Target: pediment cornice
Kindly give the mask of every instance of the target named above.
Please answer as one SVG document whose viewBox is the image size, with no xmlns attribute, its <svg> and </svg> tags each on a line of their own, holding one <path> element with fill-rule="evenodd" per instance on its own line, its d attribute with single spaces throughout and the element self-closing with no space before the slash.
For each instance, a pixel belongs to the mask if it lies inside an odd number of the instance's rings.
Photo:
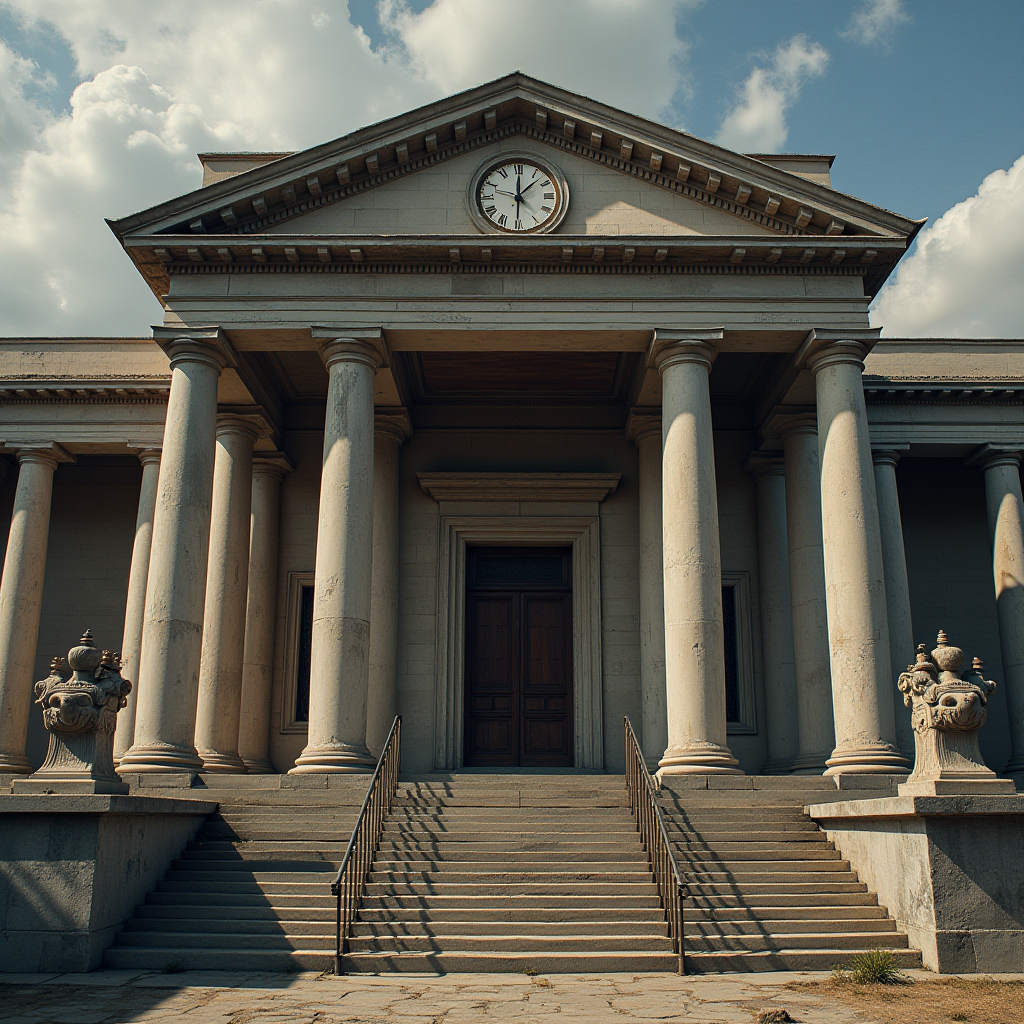
<svg viewBox="0 0 1024 1024">
<path fill-rule="evenodd" d="M 290 155 L 111 224 L 119 238 L 136 233 L 257 234 L 268 227 L 514 135 L 528 137 L 700 203 L 707 204 L 782 235 L 914 235 L 920 224 L 763 162 L 524 76 L 515 74 L 311 149 Z"/>
</svg>

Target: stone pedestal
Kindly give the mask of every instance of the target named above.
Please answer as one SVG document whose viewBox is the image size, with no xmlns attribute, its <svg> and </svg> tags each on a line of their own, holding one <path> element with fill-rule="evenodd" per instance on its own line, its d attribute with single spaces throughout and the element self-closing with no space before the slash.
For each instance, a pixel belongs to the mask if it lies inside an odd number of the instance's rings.
<svg viewBox="0 0 1024 1024">
<path fill-rule="evenodd" d="M 659 766 L 660 775 L 719 772 L 741 774 L 727 745 L 721 561 L 714 453 L 708 375 L 723 331 L 658 331 L 649 351 L 649 362 L 659 370 L 663 384 L 663 537 L 666 664 L 666 697 L 668 744 Z"/>
<path fill-rule="evenodd" d="M 999 973 L 1024 971 L 1024 796 L 907 796 L 809 805 L 806 810 L 828 836 L 909 937 L 911 944 L 921 950 L 925 968 L 941 973 Z"/>
</svg>

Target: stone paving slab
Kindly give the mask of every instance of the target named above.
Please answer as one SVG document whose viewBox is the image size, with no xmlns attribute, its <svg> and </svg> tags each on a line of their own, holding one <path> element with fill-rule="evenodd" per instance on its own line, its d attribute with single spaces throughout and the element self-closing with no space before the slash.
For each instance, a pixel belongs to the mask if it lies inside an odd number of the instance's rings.
<svg viewBox="0 0 1024 1024">
<path fill-rule="evenodd" d="M 89 974 L 0 975 L 0 1024 L 135 1024 L 139 1022 L 182 1022 L 186 1024 L 522 1024 L 572 1021 L 587 1024 L 751 1024 L 757 1009 L 781 1006 L 803 1024 L 870 1024 L 875 1018 L 813 993 L 783 988 L 795 982 L 827 980 L 825 972 L 796 972 L 677 977 L 669 974 L 527 975 L 401 975 L 336 977 L 311 973 L 186 972 L 175 974 L 129 971 L 100 971 Z M 936 978 L 925 971 L 912 971 L 920 980 Z"/>
</svg>

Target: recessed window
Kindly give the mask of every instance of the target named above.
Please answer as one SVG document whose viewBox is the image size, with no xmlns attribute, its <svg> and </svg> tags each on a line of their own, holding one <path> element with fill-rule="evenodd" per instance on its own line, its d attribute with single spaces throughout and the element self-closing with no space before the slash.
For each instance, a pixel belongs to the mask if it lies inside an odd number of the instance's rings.
<svg viewBox="0 0 1024 1024">
<path fill-rule="evenodd" d="M 300 589 L 299 605 L 298 644 L 296 660 L 295 722 L 309 722 L 309 706 L 314 587 L 303 584 Z"/>
</svg>

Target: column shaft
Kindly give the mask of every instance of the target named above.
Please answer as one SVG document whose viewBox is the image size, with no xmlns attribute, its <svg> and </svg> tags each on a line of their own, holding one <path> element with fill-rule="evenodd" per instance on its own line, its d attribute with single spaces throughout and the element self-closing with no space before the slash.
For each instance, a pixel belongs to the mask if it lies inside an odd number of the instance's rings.
<svg viewBox="0 0 1024 1024">
<path fill-rule="evenodd" d="M 243 417 L 221 416 L 217 425 L 210 540 L 196 726 L 196 746 L 205 771 L 242 773 L 246 770 L 238 751 L 249 561 L 253 447 L 260 431 L 254 422 Z"/>
<path fill-rule="evenodd" d="M 147 449 L 138 454 L 142 465 L 142 476 L 132 556 L 129 575 L 122 648 L 122 676 L 134 683 L 125 707 L 117 716 L 114 750 L 115 765 L 133 744 L 138 693 L 138 677 L 152 536 L 153 518 L 156 501 L 161 453 L 159 449 Z"/>
<path fill-rule="evenodd" d="M 383 358 L 379 347 L 358 339 L 337 339 L 323 343 L 322 352 L 329 374 L 315 572 L 308 743 L 291 772 L 367 772 L 375 764 L 365 742 L 368 683 L 374 488 L 373 387 L 375 373 Z"/>
<path fill-rule="evenodd" d="M 993 452 L 983 459 L 987 511 L 993 555 L 993 570 L 1011 749 L 1011 757 L 1004 769 L 1004 774 L 1024 776 L 1024 532 L 1024 509 L 1019 471 L 1019 452 Z"/>
<path fill-rule="evenodd" d="M 762 648 L 764 669 L 768 759 L 762 770 L 765 775 L 789 772 L 799 751 L 798 702 L 794 663 L 789 554 L 787 527 L 785 464 L 782 459 L 763 455 L 752 457 L 747 468 L 755 475 L 757 499 L 758 563 L 759 568 Z"/>
<path fill-rule="evenodd" d="M 900 456 L 898 450 L 873 450 L 874 475 L 878 505 L 883 562 L 889 638 L 892 688 L 897 743 L 903 755 L 913 762 L 915 755 L 915 743 L 910 712 L 904 707 L 903 696 L 896 684 L 900 676 L 915 659 L 915 647 L 909 585 L 896 474 L 896 466 Z"/>
<path fill-rule="evenodd" d="M 54 471 L 62 453 L 56 445 L 18 452 L 20 467 L 0 590 L 0 772 L 26 774 L 33 770 L 25 754 L 29 716 L 33 699 L 33 674 L 37 645 L 43 590 Z"/>
<path fill-rule="evenodd" d="M 641 701 L 641 746 L 648 765 L 653 766 L 659 762 L 668 744 L 666 693 L 664 567 L 662 512 L 662 419 L 659 409 L 655 414 L 631 413 L 626 432 L 637 445 L 639 456 L 639 578 Z"/>
<path fill-rule="evenodd" d="M 218 379 L 226 360 L 218 348 L 207 340 L 185 338 L 170 340 L 165 347 L 171 358 L 172 380 L 165 423 L 163 451 L 154 518 L 139 678 L 134 745 L 120 759 L 120 770 L 132 772 L 199 771 L 203 765 L 195 749 L 195 730 L 212 503 Z"/>
<path fill-rule="evenodd" d="M 835 742 L 822 535 L 818 441 L 814 415 L 794 418 L 784 426 L 785 478 L 791 593 L 791 614 L 798 715 L 799 752 L 791 769 L 796 774 L 822 774 Z"/>
<path fill-rule="evenodd" d="M 275 453 L 275 457 L 258 455 L 253 462 L 249 567 L 238 744 L 239 753 L 249 774 L 267 774 L 275 771 L 269 755 L 269 742 L 278 578 L 278 557 L 281 480 L 291 466 L 286 456 Z"/>
<path fill-rule="evenodd" d="M 661 774 L 739 772 L 726 741 L 725 672 L 719 529 L 708 374 L 716 351 L 703 335 L 664 338 L 661 332 L 652 344 L 652 357 L 663 381 L 663 517 L 666 686 L 668 745 L 659 765 Z M 719 339 L 722 332 L 702 332 Z"/>
<path fill-rule="evenodd" d="M 379 757 L 397 712 L 399 525 L 399 449 L 409 433 L 408 417 L 403 409 L 379 413 L 375 416 L 372 578 L 366 743 L 374 758 Z"/>
<path fill-rule="evenodd" d="M 823 543 L 836 743 L 826 774 L 904 772 L 909 764 L 896 747 L 890 656 L 879 521 L 862 376 L 866 344 L 837 333 L 813 332 L 804 348 L 815 380 L 818 415 Z"/>
</svg>

